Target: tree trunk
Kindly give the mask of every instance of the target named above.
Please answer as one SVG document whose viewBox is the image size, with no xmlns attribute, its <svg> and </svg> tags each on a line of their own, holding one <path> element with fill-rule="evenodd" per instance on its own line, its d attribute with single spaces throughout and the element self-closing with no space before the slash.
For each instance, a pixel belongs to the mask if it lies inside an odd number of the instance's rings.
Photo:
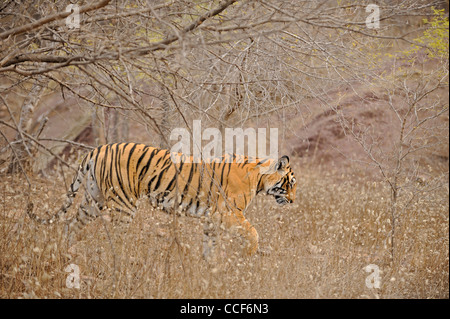
<svg viewBox="0 0 450 319">
<path fill-rule="evenodd" d="M 11 161 L 8 169 L 8 173 L 15 173 L 19 171 L 21 162 L 23 168 L 27 170 L 30 169 L 32 153 L 31 146 L 24 138 L 22 132 L 31 133 L 30 130 L 32 126 L 32 118 L 37 105 L 45 89 L 45 86 L 41 84 L 36 80 L 33 85 L 21 108 L 20 117 L 17 126 L 18 130 L 14 141 L 21 141 L 14 146 L 15 150 L 11 155 Z"/>
</svg>

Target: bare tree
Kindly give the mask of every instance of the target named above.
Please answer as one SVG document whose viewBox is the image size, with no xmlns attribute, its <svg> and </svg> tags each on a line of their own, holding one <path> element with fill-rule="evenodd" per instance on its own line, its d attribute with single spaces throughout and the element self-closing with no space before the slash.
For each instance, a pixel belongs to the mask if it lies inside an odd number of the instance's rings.
<svg viewBox="0 0 450 319">
<path fill-rule="evenodd" d="M 388 66 L 378 61 L 381 54 L 393 46 L 428 45 L 413 40 L 430 27 L 420 22 L 422 17 L 434 15 L 431 8 L 445 5 L 445 1 L 379 1 L 379 28 L 369 28 L 367 24 L 369 1 L 284 1 L 280 0 L 244 1 L 160 1 L 99 0 L 91 4 L 80 3 L 79 10 L 66 11 L 69 1 L 6 1 L 0 8 L 0 94 L 2 103 L 10 112 L 0 123 L 13 139 L 2 148 L 3 153 L 10 149 L 11 163 L 31 159 L 34 148 L 56 157 L 48 142 L 40 138 L 43 127 L 33 115 L 43 91 L 76 98 L 90 117 L 96 144 L 127 139 L 129 126 L 135 122 L 142 124 L 161 146 L 169 148 L 168 132 L 175 126 L 190 127 L 193 119 L 202 119 L 208 125 L 219 127 L 242 127 L 277 117 L 284 124 L 292 113 L 301 116 L 315 108 L 331 110 L 340 116 L 342 125 L 360 144 L 391 188 L 392 243 L 399 215 L 398 198 L 423 172 L 420 153 L 433 146 L 446 144 L 442 138 L 448 136 L 448 127 L 442 126 L 441 119 L 448 115 L 448 102 L 436 99 L 435 92 L 448 85 L 448 61 L 443 61 L 435 71 L 416 74 L 392 74 L 386 77 L 386 70 L 399 70 L 394 66 Z M 376 92 L 383 91 L 388 109 L 397 122 L 399 135 L 392 136 L 392 150 L 377 150 L 373 127 L 352 122 L 339 110 L 337 92 L 349 91 L 359 97 L 362 83 Z M 66 21 L 79 11 L 80 25 L 75 27 Z"/>
<path fill-rule="evenodd" d="M 388 59 L 383 59 L 381 63 L 376 62 L 368 82 L 372 88 L 372 97 L 381 101 L 381 107 L 374 112 L 385 112 L 391 120 L 392 135 L 388 136 L 387 132 L 379 131 L 371 124 L 356 122 L 353 116 L 349 116 L 334 106 L 330 106 L 338 115 L 339 121 L 346 133 L 351 135 L 360 145 L 367 156 L 368 165 L 376 168 L 390 189 L 389 217 L 391 228 L 388 239 L 392 261 L 399 261 L 397 251 L 398 229 L 401 224 L 401 217 L 405 217 L 412 206 L 430 193 L 446 186 L 448 182 L 448 140 L 449 136 L 448 117 L 449 108 L 448 95 L 448 17 L 443 17 L 443 11 L 434 10 L 434 23 L 418 33 L 423 35 L 411 40 L 409 44 L 394 54 L 387 53 Z M 431 163 L 444 162 L 443 167 L 432 167 Z M 381 138 L 388 141 L 388 145 L 380 143 Z M 364 102 L 365 96 L 358 101 Z"/>
</svg>

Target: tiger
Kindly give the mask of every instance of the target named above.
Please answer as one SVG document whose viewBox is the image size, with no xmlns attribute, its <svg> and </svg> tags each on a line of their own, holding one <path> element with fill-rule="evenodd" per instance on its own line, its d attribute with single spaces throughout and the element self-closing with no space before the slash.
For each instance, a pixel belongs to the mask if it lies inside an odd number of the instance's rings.
<svg viewBox="0 0 450 319">
<path fill-rule="evenodd" d="M 244 242 L 243 249 L 244 255 L 254 255 L 258 250 L 259 235 L 255 228 L 243 215 L 256 195 L 262 193 L 273 196 L 279 205 L 283 205 L 294 202 L 297 184 L 294 173 L 289 163 L 289 157 L 285 155 L 277 160 L 252 158 L 241 155 L 231 154 L 224 155 L 220 158 L 202 160 L 195 162 L 192 157 L 139 143 L 114 143 L 100 146 L 92 150 L 84 157 L 66 194 L 66 200 L 59 210 L 49 218 L 39 218 L 33 211 L 33 203 L 27 204 L 27 213 L 31 219 L 42 224 L 51 224 L 61 219 L 71 206 L 81 185 L 84 185 L 85 193 L 77 212 L 66 224 L 66 234 L 72 236 L 90 222 L 98 217 L 103 209 L 110 209 L 115 221 L 131 222 L 137 210 L 136 204 L 138 200 L 146 196 L 153 207 L 159 208 L 166 212 L 174 212 L 204 219 L 203 232 L 203 257 L 208 260 L 214 253 L 219 226 L 238 235 Z"/>
</svg>

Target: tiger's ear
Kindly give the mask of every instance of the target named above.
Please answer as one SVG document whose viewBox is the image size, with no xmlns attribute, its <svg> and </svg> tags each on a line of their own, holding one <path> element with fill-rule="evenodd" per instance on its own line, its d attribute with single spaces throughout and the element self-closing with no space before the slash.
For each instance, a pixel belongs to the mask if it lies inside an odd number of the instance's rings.
<svg viewBox="0 0 450 319">
<path fill-rule="evenodd" d="M 289 163 L 289 157 L 285 155 L 278 160 L 278 161 L 276 165 L 276 170 L 280 171 L 284 171 Z"/>
</svg>

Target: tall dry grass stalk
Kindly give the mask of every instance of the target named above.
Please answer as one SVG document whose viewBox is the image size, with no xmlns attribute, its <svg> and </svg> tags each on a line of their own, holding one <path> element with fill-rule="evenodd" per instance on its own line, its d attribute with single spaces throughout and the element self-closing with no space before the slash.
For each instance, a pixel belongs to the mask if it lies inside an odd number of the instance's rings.
<svg viewBox="0 0 450 319">
<path fill-rule="evenodd" d="M 64 240 L 62 223 L 49 226 L 36 225 L 24 214 L 25 198 L 20 190 L 27 182 L 16 176 L 3 176 L 0 188 L 0 298 L 439 298 L 449 298 L 449 227 L 448 188 L 438 190 L 409 205 L 409 210 L 398 226 L 396 248 L 398 258 L 391 264 L 389 238 L 389 189 L 382 183 L 362 180 L 363 173 L 346 173 L 296 166 L 299 178 L 298 200 L 294 204 L 279 207 L 272 198 L 258 196 L 246 215 L 260 233 L 260 246 L 271 254 L 244 258 L 240 253 L 239 240 L 222 233 L 215 264 L 207 264 L 201 257 L 202 228 L 199 220 L 185 217 L 174 219 L 141 201 L 135 221 L 121 229 L 114 229 L 107 220 L 99 219 L 85 228 L 80 234 L 76 245 L 69 248 Z M 40 209 L 54 210 L 59 206 L 63 188 L 60 183 L 34 179 L 32 199 Z M 380 268 L 380 288 L 368 288 L 365 283 L 368 274 L 364 268 L 371 263 Z M 68 288 L 66 267 L 73 264 L 80 269 L 80 289 Z"/>
</svg>

